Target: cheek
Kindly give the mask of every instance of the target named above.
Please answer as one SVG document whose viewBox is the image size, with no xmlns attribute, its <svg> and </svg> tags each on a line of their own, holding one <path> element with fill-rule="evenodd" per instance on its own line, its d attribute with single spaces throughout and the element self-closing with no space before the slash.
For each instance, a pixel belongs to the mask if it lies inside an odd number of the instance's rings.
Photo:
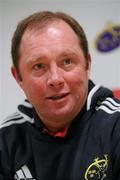
<svg viewBox="0 0 120 180">
<path fill-rule="evenodd" d="M 83 71 L 84 72 L 79 73 L 81 72 L 75 73 L 73 74 L 69 80 L 69 87 L 72 93 L 73 93 L 77 96 L 80 95 L 78 96 L 84 95 L 85 92 L 85 95 L 88 87 L 88 76 L 86 70 L 85 72 Z"/>
<path fill-rule="evenodd" d="M 70 84 L 69 82 L 70 85 L 71 83 L 72 87 L 74 85 L 78 86 L 84 84 L 85 84 L 88 79 L 88 76 L 87 71 L 82 71 L 81 70 L 74 72 L 74 73 L 69 76 L 68 76 Z"/>
<path fill-rule="evenodd" d="M 44 96 L 46 92 L 46 89 L 45 82 L 41 81 L 37 81 L 33 83 L 33 88 L 32 86 L 33 94 L 34 92 L 37 97 L 37 95 L 40 96 Z"/>
<path fill-rule="evenodd" d="M 36 79 L 32 79 L 28 80 L 23 80 L 22 87 L 22 88 L 27 96 L 29 97 L 44 96 L 46 88 L 45 85 L 44 81 L 34 80 Z"/>
</svg>

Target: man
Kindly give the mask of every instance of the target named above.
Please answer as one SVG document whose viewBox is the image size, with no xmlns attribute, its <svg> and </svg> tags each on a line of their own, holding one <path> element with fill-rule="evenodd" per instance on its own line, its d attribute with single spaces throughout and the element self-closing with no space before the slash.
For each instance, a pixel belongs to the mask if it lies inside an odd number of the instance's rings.
<svg viewBox="0 0 120 180">
<path fill-rule="evenodd" d="M 115 98 L 110 90 L 101 86 L 96 85 L 90 80 L 90 70 L 91 60 L 88 48 L 87 40 L 84 32 L 82 28 L 75 19 L 66 14 L 58 12 L 45 12 L 47 11 L 33 14 L 20 22 L 17 27 L 12 40 L 12 61 L 13 59 L 12 73 L 19 85 L 23 90 L 27 98 L 24 103 L 18 106 L 17 112 L 5 119 L 0 126 L 0 180 L 26 179 L 43 180 L 93 180 L 120 180 L 120 102 Z"/>
</svg>

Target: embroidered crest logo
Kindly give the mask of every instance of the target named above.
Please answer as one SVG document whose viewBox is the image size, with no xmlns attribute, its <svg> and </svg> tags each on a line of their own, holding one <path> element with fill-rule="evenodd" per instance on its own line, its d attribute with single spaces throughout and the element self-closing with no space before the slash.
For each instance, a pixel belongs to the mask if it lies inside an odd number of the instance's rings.
<svg viewBox="0 0 120 180">
<path fill-rule="evenodd" d="M 95 161 L 91 164 L 90 165 L 87 169 L 85 175 L 85 180 L 94 180 L 92 179 L 104 180 L 105 176 L 106 178 L 106 173 L 108 166 L 108 155 L 105 154 L 104 157 L 104 159 L 99 159 L 98 157 L 93 160 Z"/>
</svg>

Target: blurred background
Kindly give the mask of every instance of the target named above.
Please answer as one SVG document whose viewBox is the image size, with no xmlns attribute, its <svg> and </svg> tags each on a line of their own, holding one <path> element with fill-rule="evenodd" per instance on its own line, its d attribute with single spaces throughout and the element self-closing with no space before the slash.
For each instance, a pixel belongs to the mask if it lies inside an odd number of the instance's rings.
<svg viewBox="0 0 120 180">
<path fill-rule="evenodd" d="M 11 63 L 11 56 L 10 52 L 11 46 L 11 39 L 14 32 L 17 24 L 20 20 L 34 12 L 44 10 L 63 11 L 71 15 L 81 24 L 85 31 L 88 39 L 90 52 L 91 53 L 92 61 L 91 77 L 95 83 L 104 85 L 113 90 L 113 91 L 118 98 L 120 98 L 120 0 L 65 0 L 0 0 L 0 119 L 3 119 L 10 114 L 16 111 L 16 106 L 24 100 L 24 95 L 22 91 L 17 84 L 13 78 L 10 71 Z"/>
</svg>

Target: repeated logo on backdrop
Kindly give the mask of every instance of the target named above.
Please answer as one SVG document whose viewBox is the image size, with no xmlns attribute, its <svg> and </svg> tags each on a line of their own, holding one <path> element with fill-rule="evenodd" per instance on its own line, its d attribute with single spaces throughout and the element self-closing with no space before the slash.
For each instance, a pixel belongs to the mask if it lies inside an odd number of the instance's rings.
<svg viewBox="0 0 120 180">
<path fill-rule="evenodd" d="M 95 43 L 95 47 L 98 51 L 102 53 L 106 53 L 114 50 L 118 48 L 120 48 L 120 24 L 118 25 L 114 25 L 113 23 L 109 22 L 105 28 L 98 36 L 96 39 Z"/>
<path fill-rule="evenodd" d="M 111 22 L 109 22 L 101 33 L 99 33 L 95 41 L 95 49 L 101 53 L 104 53 L 105 54 L 113 51 L 119 48 L 120 48 L 120 24 L 114 24 Z M 118 89 L 113 89 L 113 92 L 116 97 L 120 99 L 120 87 L 119 89 L 117 88 Z"/>
</svg>

